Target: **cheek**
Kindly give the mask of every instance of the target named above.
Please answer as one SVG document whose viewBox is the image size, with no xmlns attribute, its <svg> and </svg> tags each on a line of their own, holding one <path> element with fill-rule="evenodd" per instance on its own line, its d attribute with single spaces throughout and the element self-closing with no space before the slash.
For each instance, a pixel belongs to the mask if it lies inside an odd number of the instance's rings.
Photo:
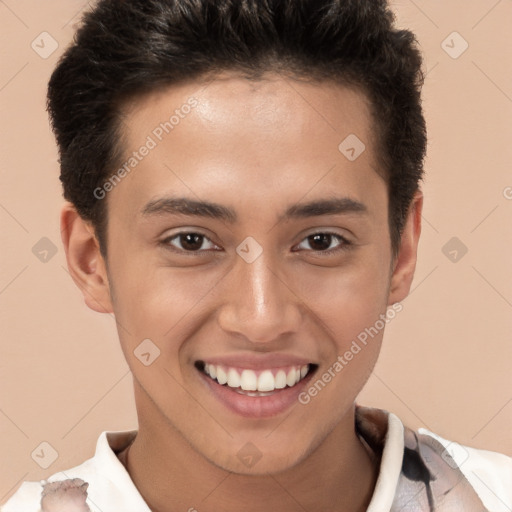
<svg viewBox="0 0 512 512">
<path fill-rule="evenodd" d="M 389 278 L 389 270 L 384 257 L 381 262 L 376 258 L 369 257 L 351 266 L 322 273 L 303 273 L 297 285 L 301 287 L 301 294 L 316 320 L 328 342 L 319 344 L 321 348 L 322 364 L 310 385 L 303 393 L 300 398 L 302 404 L 308 404 L 320 414 L 335 421 L 340 419 L 342 414 L 359 393 L 373 370 L 379 354 L 386 321 L 382 319 L 386 315 Z M 333 409 L 333 402 L 340 406 Z"/>
<path fill-rule="evenodd" d="M 114 289 L 114 313 L 120 327 L 119 332 L 123 342 L 131 347 L 147 338 L 155 341 L 159 346 L 176 349 L 168 342 L 176 337 L 186 323 L 190 315 L 201 318 L 208 294 L 212 292 L 221 280 L 226 271 L 206 272 L 191 268 L 177 269 L 154 264 L 148 257 L 132 261 L 118 259 L 119 264 L 114 266 L 111 273 L 112 285 Z"/>
<path fill-rule="evenodd" d="M 344 349 L 347 343 L 354 339 L 365 329 L 375 324 L 381 314 L 386 310 L 389 282 L 389 272 L 385 257 L 380 261 L 368 254 L 366 257 L 356 258 L 347 265 L 328 269 L 324 268 L 298 273 L 293 282 L 296 283 L 298 295 L 303 299 L 308 308 L 316 316 L 327 332 L 336 342 L 339 350 Z"/>
</svg>

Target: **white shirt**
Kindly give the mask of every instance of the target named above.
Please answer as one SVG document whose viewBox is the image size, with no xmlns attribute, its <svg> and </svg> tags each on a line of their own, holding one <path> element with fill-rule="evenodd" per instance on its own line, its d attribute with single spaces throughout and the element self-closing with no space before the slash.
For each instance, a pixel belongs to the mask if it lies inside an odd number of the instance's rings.
<svg viewBox="0 0 512 512">
<path fill-rule="evenodd" d="M 404 428 L 415 437 L 439 441 L 451 456 L 441 455 L 452 467 L 460 470 L 480 499 L 487 510 L 493 512 L 512 512 L 512 458 L 498 453 L 462 446 L 444 439 L 425 429 L 419 429 L 416 434 L 404 426 L 398 417 L 391 413 L 374 409 L 370 410 L 386 414 L 387 426 L 382 451 L 379 475 L 368 512 L 389 512 L 402 507 L 404 502 L 397 503 L 398 489 L 404 496 L 404 488 L 400 487 L 403 478 L 404 442 Z M 87 491 L 87 504 L 92 512 L 151 512 L 116 454 L 130 443 L 137 431 L 102 432 L 98 439 L 94 456 L 78 466 L 55 474 L 46 480 L 31 482 L 23 482 L 18 490 L 2 508 L 0 512 L 40 512 L 41 494 L 46 483 L 69 479 L 78 478 L 89 484 Z M 429 509 L 413 500 L 405 510 L 410 511 L 420 511 Z M 461 505 L 451 505 L 446 508 L 435 507 L 431 510 L 470 510 L 460 501 Z M 416 495 L 417 490 L 413 492 L 405 490 L 405 494 Z M 196 508 L 200 511 L 200 504 L 195 504 Z"/>
</svg>

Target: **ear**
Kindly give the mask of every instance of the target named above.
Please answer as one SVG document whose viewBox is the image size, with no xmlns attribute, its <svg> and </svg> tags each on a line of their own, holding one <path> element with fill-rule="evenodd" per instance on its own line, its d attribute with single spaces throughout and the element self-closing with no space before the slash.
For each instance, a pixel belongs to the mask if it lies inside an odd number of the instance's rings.
<svg viewBox="0 0 512 512">
<path fill-rule="evenodd" d="M 72 204 L 68 202 L 62 207 L 60 220 L 61 224 L 61 235 L 66 255 L 67 263 L 70 274 L 74 281 L 81 291 L 84 297 L 86 305 L 93 310 L 102 313 L 112 313 L 113 309 L 105 261 L 100 253 L 99 244 L 95 235 L 94 229 L 90 223 L 81 218 Z"/>
<path fill-rule="evenodd" d="M 421 216 L 423 204 L 423 196 L 422 192 L 418 190 L 415 194 L 411 203 L 401 238 L 399 251 L 394 261 L 394 268 L 391 278 L 388 305 L 404 300 L 409 293 L 415 270 L 417 258 L 417 251 L 421 230 Z"/>
</svg>

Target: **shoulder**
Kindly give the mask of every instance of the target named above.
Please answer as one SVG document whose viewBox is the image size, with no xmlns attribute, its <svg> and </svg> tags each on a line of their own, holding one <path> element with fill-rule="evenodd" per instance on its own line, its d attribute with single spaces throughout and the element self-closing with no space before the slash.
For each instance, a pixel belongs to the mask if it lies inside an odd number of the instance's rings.
<svg viewBox="0 0 512 512">
<path fill-rule="evenodd" d="M 54 474 L 46 480 L 23 482 L 11 498 L 0 508 L 0 512 L 45 512 L 45 510 L 55 510 L 54 505 L 64 506 L 81 505 L 77 510 L 91 511 L 87 504 L 89 486 L 96 487 L 101 485 L 102 476 L 96 469 L 95 459 L 89 459 L 80 465 Z"/>
<path fill-rule="evenodd" d="M 446 439 L 426 429 L 420 428 L 417 432 L 422 436 L 434 439 L 441 444 L 444 449 L 441 456 L 448 466 L 459 469 L 486 507 L 490 510 L 497 512 L 509 512 L 512 508 L 512 458 L 501 453 L 469 447 Z"/>
<path fill-rule="evenodd" d="M 43 487 L 42 482 L 23 482 L 16 492 L 6 504 L 0 508 L 1 512 L 39 512 L 40 508 L 40 504 Z"/>
<path fill-rule="evenodd" d="M 91 512 L 87 502 L 87 489 L 90 484 L 79 478 L 73 478 L 71 479 L 57 480 L 50 482 L 41 481 L 39 482 L 24 482 L 12 498 L 1 508 L 2 512 L 23 512 L 55 510 L 79 510 L 85 512 Z"/>
<path fill-rule="evenodd" d="M 105 512 L 116 510 L 116 506 L 121 504 L 126 512 L 134 510 L 144 511 L 148 510 L 125 469 L 118 459 L 116 454 L 135 437 L 137 431 L 125 431 L 121 432 L 103 432 L 98 438 L 95 455 L 78 466 L 54 474 L 46 480 L 23 482 L 12 497 L 0 508 L 0 512 L 44 512 L 46 504 L 50 509 L 55 502 L 60 505 L 72 503 L 81 505 L 80 510 L 89 510 L 93 512 Z"/>
<path fill-rule="evenodd" d="M 375 452 L 381 455 L 380 471 L 373 499 L 368 510 L 377 511 L 399 511 L 408 510 L 412 512 L 430 510 L 438 512 L 477 511 L 512 512 L 512 458 L 500 453 L 468 447 L 446 439 L 424 428 L 414 430 L 405 426 L 397 416 L 385 410 L 356 406 L 356 429 Z"/>
</svg>

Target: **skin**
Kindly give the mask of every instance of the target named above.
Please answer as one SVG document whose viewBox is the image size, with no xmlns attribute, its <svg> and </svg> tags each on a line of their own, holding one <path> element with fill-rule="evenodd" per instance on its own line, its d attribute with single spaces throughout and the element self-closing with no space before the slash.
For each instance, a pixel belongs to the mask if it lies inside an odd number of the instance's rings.
<svg viewBox="0 0 512 512">
<path fill-rule="evenodd" d="M 93 228 L 78 216 L 71 203 L 63 206 L 61 223 L 69 270 L 92 310 L 114 313 L 123 351 L 132 371 L 140 431 L 127 454 L 121 456 L 136 486 L 153 511 L 166 512 L 196 507 L 200 512 L 245 510 L 260 511 L 279 507 L 280 511 L 319 510 L 367 510 L 379 469 L 354 431 L 354 400 L 370 375 L 380 352 L 383 330 L 307 405 L 296 403 L 284 413 L 270 418 L 245 418 L 229 410 L 215 398 L 203 382 L 193 362 L 218 356 L 280 354 L 302 357 L 318 365 L 317 376 L 326 371 L 366 327 L 372 326 L 388 306 L 407 297 L 413 276 L 421 223 L 422 193 L 417 191 L 410 208 L 398 255 L 393 259 L 389 240 L 387 184 L 379 173 L 372 135 L 373 122 L 363 93 L 330 83 L 305 83 L 269 74 L 256 83 L 226 72 L 205 86 L 196 81 L 138 98 L 125 108 L 123 122 L 127 155 L 142 145 L 155 128 L 193 95 L 199 103 L 107 196 L 109 214 L 107 261 L 102 258 Z M 236 222 L 198 216 L 140 213 L 148 202 L 169 195 L 218 203 L 237 212 Z M 363 204 L 366 210 L 278 220 L 290 205 L 335 197 L 349 198 Z M 332 232 L 348 240 L 343 250 L 328 253 L 317 248 L 310 234 Z M 366 150 L 354 161 L 349 161 L 337 147 L 351 132 L 366 144 Z M 144 366 L 132 352 L 147 337 L 158 346 L 161 355 L 149 366 Z M 235 250 L 248 235 L 256 239 L 264 252 L 249 264 Z M 205 235 L 199 252 L 180 250 L 179 231 Z M 236 453 L 249 442 L 255 445 L 262 457 L 252 468 L 243 464 Z M 343 241 L 333 236 L 328 249 L 336 249 Z"/>
</svg>

